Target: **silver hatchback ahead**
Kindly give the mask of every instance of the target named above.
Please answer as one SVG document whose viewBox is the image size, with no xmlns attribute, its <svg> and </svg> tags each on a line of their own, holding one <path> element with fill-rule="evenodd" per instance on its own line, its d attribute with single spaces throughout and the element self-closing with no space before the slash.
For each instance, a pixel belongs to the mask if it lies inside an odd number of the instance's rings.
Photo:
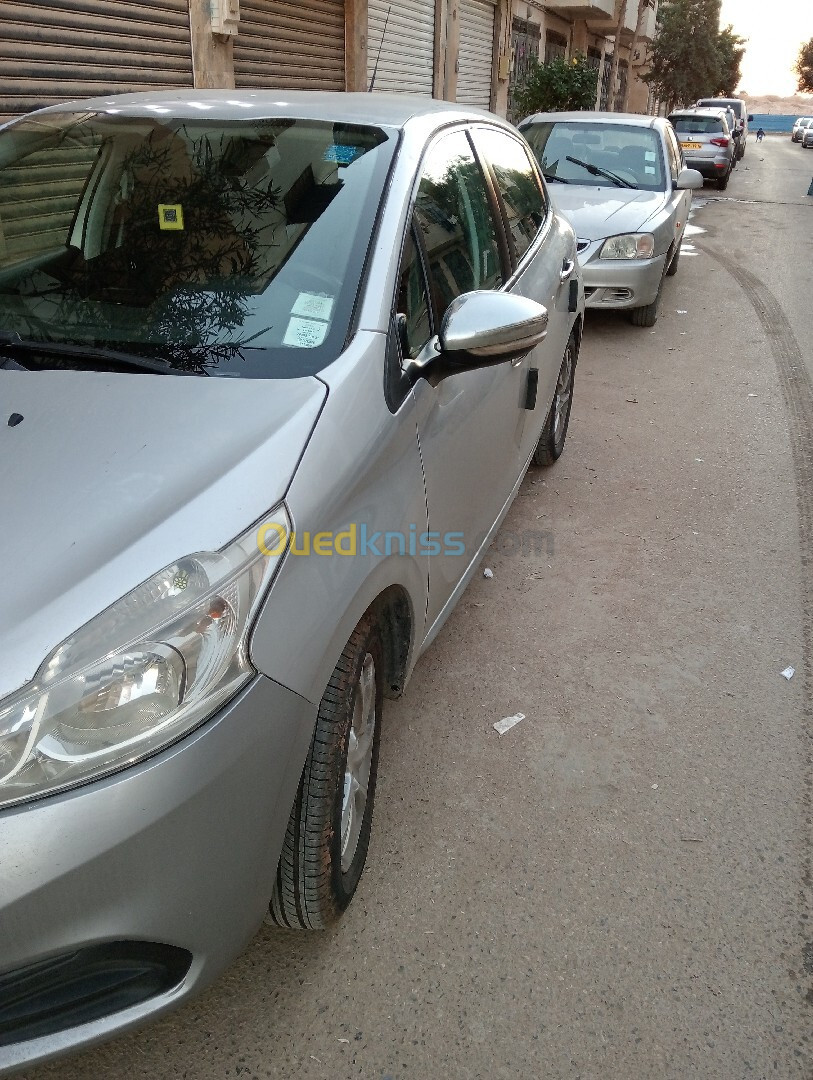
<svg viewBox="0 0 813 1080">
<path fill-rule="evenodd" d="M 725 190 L 736 161 L 736 144 L 729 128 L 725 109 L 692 108 L 675 111 L 667 117 L 677 133 L 687 165 L 701 173 L 707 179 L 715 179 L 719 189 Z"/>
<path fill-rule="evenodd" d="M 0 130 L 0 385 L 5 411 L 0 432 L 0 560 L 5 568 L 0 672 L 0 1072 L 86 1045 L 175 1006 L 213 979 L 243 948 L 269 911 L 280 926 L 319 929 L 338 917 L 356 891 L 368 851 L 384 699 L 402 694 L 418 657 L 435 637 L 471 579 L 531 463 L 551 464 L 563 453 L 585 306 L 573 229 L 555 212 L 528 146 L 510 125 L 484 112 L 414 97 L 233 91 L 136 94 L 74 103 L 34 113 Z"/>
</svg>

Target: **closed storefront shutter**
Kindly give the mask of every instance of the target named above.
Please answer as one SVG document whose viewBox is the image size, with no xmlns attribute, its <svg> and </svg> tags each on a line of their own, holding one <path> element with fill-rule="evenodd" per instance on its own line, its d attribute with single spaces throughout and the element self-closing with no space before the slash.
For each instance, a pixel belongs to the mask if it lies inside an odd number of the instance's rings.
<svg viewBox="0 0 813 1080">
<path fill-rule="evenodd" d="M 188 0 L 152 0 L 148 3 L 122 0 L 4 0 L 0 4 L 0 121 L 38 107 L 77 98 L 150 89 L 191 87 L 193 83 Z"/>
<path fill-rule="evenodd" d="M 435 25 L 435 0 L 368 0 L 368 86 L 375 70 L 374 90 L 432 95 L 433 89 Z"/>
<path fill-rule="evenodd" d="M 281 0 L 241 0 L 239 30 L 234 43 L 235 86 L 242 88 L 264 88 L 345 90 L 345 21 L 344 0 L 298 0 L 292 3 Z"/>
<path fill-rule="evenodd" d="M 458 102 L 489 108 L 491 100 L 492 68 L 494 43 L 495 5 L 487 0 L 460 0 L 459 65 L 456 97 Z"/>
</svg>

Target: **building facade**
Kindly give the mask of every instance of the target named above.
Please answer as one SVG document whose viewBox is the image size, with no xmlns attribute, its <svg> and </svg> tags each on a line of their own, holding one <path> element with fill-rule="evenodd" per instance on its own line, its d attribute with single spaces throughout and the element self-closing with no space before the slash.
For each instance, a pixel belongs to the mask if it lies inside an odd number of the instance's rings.
<svg viewBox="0 0 813 1080">
<path fill-rule="evenodd" d="M 647 112 L 648 90 L 639 78 L 655 28 L 655 0 L 646 0 L 639 20 L 639 0 L 561 0 L 545 4 L 523 0 L 84 0 L 4 0 L 0 7 L 0 121 L 45 105 L 76 98 L 161 88 L 312 89 L 419 93 L 485 107 L 505 116 L 510 111 L 511 99 L 533 59 L 548 60 L 584 52 L 599 72 L 596 107 L 619 106 L 629 82 L 628 110 Z M 620 54 L 614 88 L 610 86 L 616 37 Z"/>
</svg>

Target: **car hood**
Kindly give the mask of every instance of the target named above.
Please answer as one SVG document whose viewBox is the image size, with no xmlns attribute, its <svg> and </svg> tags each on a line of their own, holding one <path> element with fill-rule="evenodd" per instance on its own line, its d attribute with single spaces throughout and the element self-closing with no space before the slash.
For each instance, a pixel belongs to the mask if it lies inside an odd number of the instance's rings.
<svg viewBox="0 0 813 1080">
<path fill-rule="evenodd" d="M 639 231 L 647 220 L 665 204 L 665 193 L 622 188 L 612 186 L 598 187 L 551 183 L 547 186 L 554 205 L 571 223 L 580 239 L 597 240 L 607 236 Z"/>
<path fill-rule="evenodd" d="M 282 499 L 326 397 L 327 387 L 316 377 L 287 380 L 254 380 L 70 371 L 0 371 L 0 501 L 3 524 L 0 546 L 5 613 L 0 628 L 0 698 L 31 679 L 48 653 L 75 630 L 149 576 L 183 555 L 224 546 Z M 10 417 L 17 413 L 24 418 L 10 427 Z"/>
</svg>

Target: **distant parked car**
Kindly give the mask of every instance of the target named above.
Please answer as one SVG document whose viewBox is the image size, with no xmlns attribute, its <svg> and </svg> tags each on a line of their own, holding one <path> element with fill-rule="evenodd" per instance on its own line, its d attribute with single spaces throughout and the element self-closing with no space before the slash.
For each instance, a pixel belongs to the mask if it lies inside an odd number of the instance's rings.
<svg viewBox="0 0 813 1080">
<path fill-rule="evenodd" d="M 813 121 L 803 129 L 802 136 L 802 148 L 809 148 L 813 147 Z"/>
<path fill-rule="evenodd" d="M 745 102 L 740 99 L 717 97 L 701 99 L 695 103 L 698 108 L 722 108 L 729 107 L 733 109 L 737 119 L 734 134 L 737 141 L 737 160 L 742 159 L 745 155 L 749 126 L 749 122 L 753 121 L 753 116 L 748 113 Z"/>
<path fill-rule="evenodd" d="M 799 117 L 795 122 L 792 129 L 791 137 L 793 142 L 801 142 L 803 137 L 804 130 L 813 122 L 813 118 L 807 117 Z"/>
<path fill-rule="evenodd" d="M 725 190 L 735 163 L 736 145 L 728 127 L 726 111 L 722 109 L 695 109 L 678 110 L 667 117 L 678 136 L 687 164 L 698 171 L 707 179 L 715 180 L 719 189 Z"/>
<path fill-rule="evenodd" d="M 565 445 L 583 318 L 583 294 L 574 231 L 553 207 L 528 146 L 512 126 L 482 111 L 411 96 L 232 90 L 140 93 L 75 102 L 28 115 L 0 129 L 0 355 L 3 612 L 0 646 L 0 1073 L 100 1040 L 181 1003 L 216 977 L 244 947 L 268 913 L 282 926 L 318 929 L 338 918 L 355 893 L 368 851 L 384 697 L 397 696 L 472 578 L 530 463 L 551 465 Z"/>
<path fill-rule="evenodd" d="M 546 177 L 554 204 L 571 221 L 577 232 L 587 306 L 628 310 L 633 324 L 650 328 L 657 319 L 664 277 L 676 273 L 684 230 L 691 204 L 691 189 L 703 187 L 703 175 L 686 165 L 674 128 L 665 118 L 628 114 L 577 112 L 573 113 L 538 113 L 520 122 L 519 128 L 528 140 Z"/>
</svg>

